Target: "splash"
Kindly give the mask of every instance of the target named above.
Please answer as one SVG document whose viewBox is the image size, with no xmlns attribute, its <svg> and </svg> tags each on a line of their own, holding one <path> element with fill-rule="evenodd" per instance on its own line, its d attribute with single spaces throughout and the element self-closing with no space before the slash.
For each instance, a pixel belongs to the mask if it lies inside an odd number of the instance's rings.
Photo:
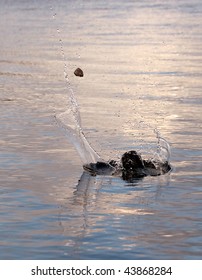
<svg viewBox="0 0 202 280">
<path fill-rule="evenodd" d="M 60 33 L 62 32 L 57 27 L 57 32 L 58 38 L 60 45 L 60 50 L 63 61 L 64 67 L 64 77 L 68 94 L 67 99 L 67 105 L 68 103 L 67 109 L 65 112 L 55 115 L 54 117 L 58 126 L 63 129 L 65 135 L 69 141 L 74 146 L 78 153 L 81 159 L 83 164 L 91 163 L 95 163 L 98 161 L 103 161 L 101 158 L 90 145 L 86 138 L 82 129 L 81 120 L 79 109 L 79 106 L 77 101 L 69 79 L 67 69 L 68 69 L 66 61 L 64 49 L 63 44 Z M 56 17 L 56 13 L 53 14 L 53 19 L 57 18 Z"/>
<path fill-rule="evenodd" d="M 96 162 L 101 160 L 101 158 L 100 157 L 90 145 L 87 140 L 82 129 L 81 120 L 79 109 L 79 106 L 77 101 L 73 90 L 71 87 L 67 72 L 67 65 L 66 65 L 64 53 L 62 44 L 62 40 L 60 38 L 61 48 L 62 52 L 64 61 L 64 76 L 68 93 L 68 107 L 66 111 L 55 116 L 55 119 L 59 127 L 61 127 L 64 131 L 67 138 L 73 145 L 77 151 L 84 165 L 85 164 L 91 162 L 95 163 Z"/>
<path fill-rule="evenodd" d="M 159 160 L 162 162 L 168 161 L 169 163 L 171 153 L 170 150 L 170 146 L 168 142 L 167 143 L 166 139 L 161 136 L 159 131 L 158 129 L 154 129 L 154 131 L 156 134 L 157 139 L 158 143 L 157 146 L 157 150 L 156 154 Z"/>
<path fill-rule="evenodd" d="M 74 112 L 69 108 L 64 112 L 55 116 L 55 119 L 59 127 L 63 129 L 67 138 L 73 145 L 77 151 L 84 165 L 85 164 L 90 163 L 90 162 L 95 163 L 98 161 L 103 161 L 101 158 L 90 145 L 88 142 L 78 121 L 78 118 L 75 118 L 75 112 Z M 78 115 L 78 110 L 77 113 Z"/>
<path fill-rule="evenodd" d="M 126 122 L 123 128 L 126 135 L 133 138 L 133 144 L 139 153 L 145 158 L 145 157 L 154 162 L 158 161 L 161 162 L 169 162 L 171 154 L 170 146 L 166 139 L 162 137 L 160 131 L 155 127 L 149 123 L 145 122 L 145 121 L 141 115 L 139 115 L 136 109 L 136 119 L 134 120 L 130 120 Z"/>
<path fill-rule="evenodd" d="M 57 32 L 58 40 L 60 44 L 60 52 L 63 60 L 64 68 L 64 77 L 66 85 L 68 95 L 67 96 L 67 109 L 65 112 L 55 115 L 55 119 L 58 126 L 64 131 L 65 135 L 69 141 L 74 146 L 78 153 L 84 165 L 90 163 L 95 163 L 100 161 L 105 162 L 91 146 L 87 140 L 84 134 L 82 127 L 79 106 L 70 82 L 68 74 L 68 68 L 65 55 L 63 44 L 61 37 L 61 32 L 59 28 L 57 28 Z M 169 161 L 170 155 L 170 147 L 168 143 L 160 134 L 159 130 L 146 123 L 142 119 L 138 122 L 139 130 L 142 125 L 142 128 L 146 128 L 152 131 L 156 137 L 157 141 L 156 148 L 155 150 L 151 143 L 146 146 L 144 140 L 145 137 L 141 136 L 142 146 L 143 150 L 152 155 L 150 159 L 155 162 L 156 160 L 162 162 Z M 125 132 L 129 131 L 133 131 L 134 123 L 128 121 L 125 128 Z M 52 17 L 55 21 L 56 16 L 55 12 Z"/>
</svg>

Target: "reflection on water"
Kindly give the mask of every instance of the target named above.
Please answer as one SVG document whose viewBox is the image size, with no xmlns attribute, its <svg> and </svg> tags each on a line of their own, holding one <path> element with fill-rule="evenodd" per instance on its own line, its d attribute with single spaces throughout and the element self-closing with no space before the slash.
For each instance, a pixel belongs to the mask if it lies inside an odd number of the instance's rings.
<svg viewBox="0 0 202 280">
<path fill-rule="evenodd" d="M 57 1 L 57 4 L 51 3 L 57 15 L 54 20 L 49 1 L 19 1 L 1 1 L 0 8 L 1 23 L 0 28 L 0 98 L 1 114 L 0 118 L 1 140 L 0 167 L 1 171 L 0 206 L 0 258 L 19 259 L 170 259 L 201 259 L 202 255 L 201 195 L 201 97 L 202 79 L 201 75 L 202 7 L 201 1 L 148 1 Z M 130 184 L 124 182 L 118 177 L 92 177 L 83 172 L 81 161 L 73 147 L 68 143 L 54 122 L 53 115 L 63 113 L 67 107 L 67 91 L 63 76 L 64 62 L 60 54 L 61 50 L 56 28 L 59 28 L 67 61 L 68 76 L 79 103 L 83 130 L 90 144 L 104 159 L 120 157 L 123 152 L 134 149 L 148 156 L 158 147 L 157 132 L 171 144 L 172 153 L 171 160 L 173 171 L 170 175 L 154 178 L 148 177 Z M 85 76 L 80 79 L 72 74 L 77 67 L 84 70 Z"/>
</svg>

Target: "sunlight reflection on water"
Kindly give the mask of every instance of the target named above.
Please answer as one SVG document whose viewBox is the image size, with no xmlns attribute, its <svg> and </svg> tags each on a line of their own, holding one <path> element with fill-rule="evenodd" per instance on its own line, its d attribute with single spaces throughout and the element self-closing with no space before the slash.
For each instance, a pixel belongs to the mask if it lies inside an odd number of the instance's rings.
<svg viewBox="0 0 202 280">
<path fill-rule="evenodd" d="M 201 1 L 159 1 L 108 1 L 58 1 L 51 12 L 49 1 L 19 1 L 1 2 L 0 17 L 1 15 L 0 38 L 1 47 L 0 60 L 1 151 L 0 228 L 1 259 L 142 259 L 202 259 L 201 191 L 201 90 L 202 86 L 201 67 L 201 45 L 202 41 L 201 30 L 202 6 Z M 91 177 L 82 171 L 82 164 L 76 152 L 53 122 L 53 115 L 64 111 L 67 105 L 67 91 L 63 76 L 64 62 L 60 54 L 61 50 L 56 28 L 59 28 L 67 61 L 67 68 L 72 87 L 78 99 L 85 134 L 92 147 L 105 158 L 118 158 L 125 150 L 138 149 L 143 153 L 148 145 L 157 143 L 155 128 L 171 145 L 171 161 L 173 168 L 172 174 L 156 178 L 148 177 L 130 184 L 122 181 L 119 177 Z M 77 67 L 84 69 L 84 77 L 80 79 L 72 74 Z M 52 13 L 56 13 L 54 21 Z"/>
</svg>

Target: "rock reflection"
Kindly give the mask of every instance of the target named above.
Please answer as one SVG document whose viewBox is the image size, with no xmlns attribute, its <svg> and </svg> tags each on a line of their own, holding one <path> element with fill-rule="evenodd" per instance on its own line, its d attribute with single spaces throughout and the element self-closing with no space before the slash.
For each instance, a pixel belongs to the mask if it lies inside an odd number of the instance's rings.
<svg viewBox="0 0 202 280">
<path fill-rule="evenodd" d="M 94 245 L 99 247 L 99 242 L 96 240 L 98 235 L 101 239 L 106 238 L 105 242 L 109 242 L 109 246 L 105 244 L 105 250 L 110 248 L 111 240 L 113 235 L 105 237 L 108 231 L 113 231 L 116 235 L 117 228 L 124 233 L 128 226 L 137 222 L 141 216 L 153 216 L 157 211 L 150 206 L 161 198 L 162 187 L 169 184 L 169 175 L 161 177 L 168 177 L 159 184 L 158 179 L 151 181 L 151 178 L 147 178 L 143 184 L 143 180 L 136 180 L 132 183 L 126 183 L 119 178 L 112 177 L 92 176 L 88 172 L 83 172 L 72 196 L 62 208 L 60 218 L 61 226 L 63 229 L 63 237 L 67 236 L 69 238 L 65 242 L 66 249 L 64 254 L 73 258 L 80 259 L 84 247 L 90 253 L 96 252 Z M 127 233 L 127 238 L 122 238 L 123 243 L 126 239 L 128 248 L 134 248 L 134 242 L 128 242 L 132 237 L 133 231 Z"/>
</svg>

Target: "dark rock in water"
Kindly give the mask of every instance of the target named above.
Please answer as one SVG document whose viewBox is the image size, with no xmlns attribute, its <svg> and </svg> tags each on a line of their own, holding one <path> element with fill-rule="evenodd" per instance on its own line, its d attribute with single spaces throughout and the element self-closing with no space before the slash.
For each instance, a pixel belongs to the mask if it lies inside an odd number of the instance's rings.
<svg viewBox="0 0 202 280">
<path fill-rule="evenodd" d="M 84 75 L 83 70 L 79 68 L 77 68 L 74 72 L 75 75 L 81 77 L 85 76 Z"/>
<path fill-rule="evenodd" d="M 135 151 L 131 151 L 124 153 L 121 159 L 121 164 L 114 160 L 107 162 L 100 162 L 87 164 L 83 166 L 84 170 L 88 171 L 92 175 L 96 176 L 97 175 L 121 175 L 123 180 L 130 181 L 136 178 L 142 178 L 146 176 L 158 176 L 167 173 L 171 170 L 171 166 L 167 161 L 165 162 L 147 160 L 143 160 L 139 154 Z"/>
<path fill-rule="evenodd" d="M 140 178 L 146 176 L 146 174 L 144 164 L 142 159 L 140 155 L 135 151 L 130 151 L 125 153 L 124 153 L 121 159 L 122 165 L 122 178 L 125 180 L 129 180 L 133 178 Z"/>
<path fill-rule="evenodd" d="M 144 168 L 143 160 L 142 159 L 140 155 L 135 151 L 130 151 L 125 153 L 124 153 L 121 159 L 122 164 L 123 168 L 127 170 L 132 170 L 130 169 L 135 170 L 137 168 Z"/>
<path fill-rule="evenodd" d="M 169 172 L 171 170 L 171 166 L 170 165 L 167 161 L 165 162 L 158 161 L 144 160 L 141 157 L 136 151 L 130 151 L 125 153 L 124 153 L 121 160 L 123 169 L 122 170 L 122 178 L 127 181 L 132 179 L 135 178 L 139 178 L 147 176 L 157 176 L 162 175 Z"/>
</svg>

